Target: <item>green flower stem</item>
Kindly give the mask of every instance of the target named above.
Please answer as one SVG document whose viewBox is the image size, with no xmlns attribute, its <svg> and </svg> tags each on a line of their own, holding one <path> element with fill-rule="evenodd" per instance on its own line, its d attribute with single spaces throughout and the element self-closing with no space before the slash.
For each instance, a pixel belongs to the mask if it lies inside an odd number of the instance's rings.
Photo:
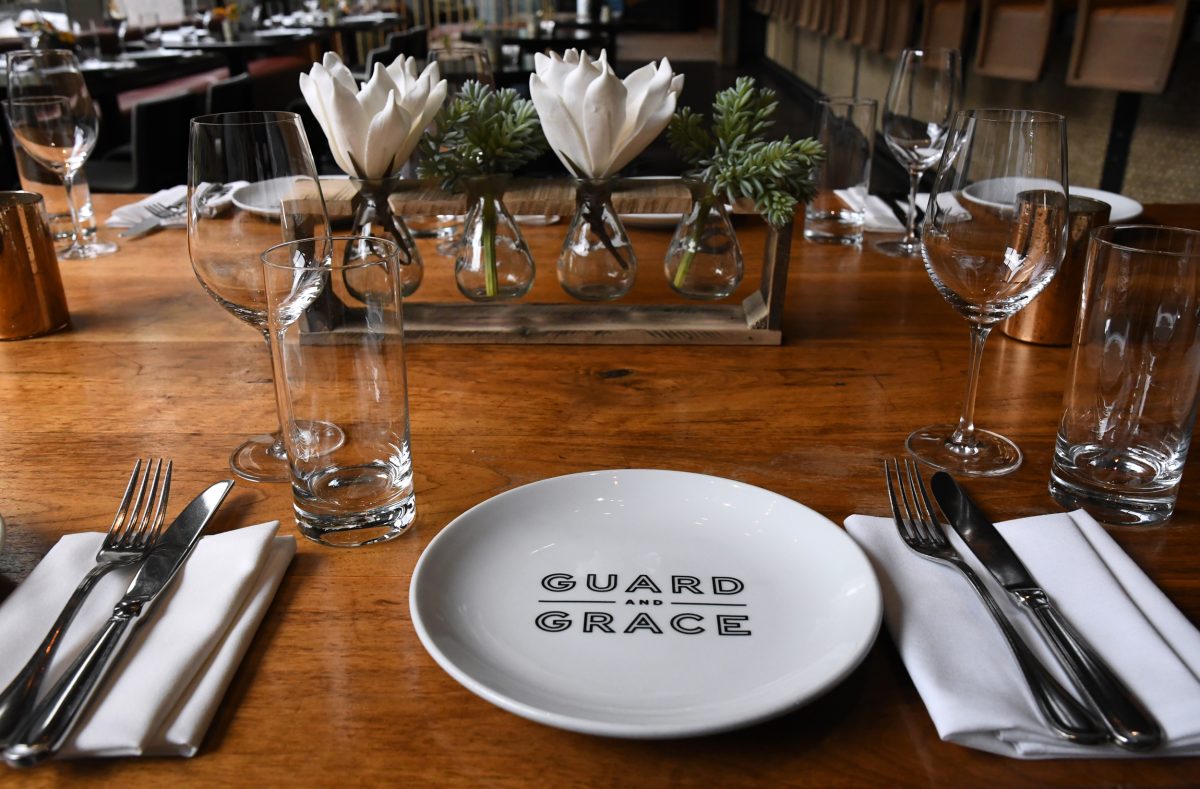
<svg viewBox="0 0 1200 789">
<path fill-rule="evenodd" d="M 689 239 L 689 243 L 686 247 L 682 258 L 674 276 L 673 283 L 676 289 L 682 288 L 692 261 L 703 240 L 703 235 L 709 214 L 713 205 L 713 198 L 707 195 L 699 200 L 699 212 L 693 226 Z"/>
<path fill-rule="evenodd" d="M 484 259 L 485 291 L 488 297 L 495 297 L 498 293 L 498 278 L 496 254 L 496 229 L 497 219 L 496 200 L 491 194 L 485 192 L 482 198 L 483 202 L 482 219 L 482 240 Z"/>
</svg>

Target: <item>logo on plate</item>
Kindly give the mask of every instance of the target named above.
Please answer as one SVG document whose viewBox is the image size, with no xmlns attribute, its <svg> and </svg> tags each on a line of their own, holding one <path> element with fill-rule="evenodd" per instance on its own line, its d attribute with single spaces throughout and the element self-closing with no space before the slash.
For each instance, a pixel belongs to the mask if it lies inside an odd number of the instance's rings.
<svg viewBox="0 0 1200 789">
<path fill-rule="evenodd" d="M 706 634 L 724 637 L 751 636 L 750 619 L 744 599 L 745 583 L 735 576 L 716 576 L 672 575 L 657 581 L 646 573 L 624 578 L 615 573 L 603 574 L 591 573 L 581 576 L 563 572 L 548 574 L 541 579 L 538 603 L 554 606 L 536 615 L 534 622 L 538 629 L 552 634 L 576 630 L 585 634 L 646 634 L 660 635 L 672 632 L 690 636 Z"/>
</svg>

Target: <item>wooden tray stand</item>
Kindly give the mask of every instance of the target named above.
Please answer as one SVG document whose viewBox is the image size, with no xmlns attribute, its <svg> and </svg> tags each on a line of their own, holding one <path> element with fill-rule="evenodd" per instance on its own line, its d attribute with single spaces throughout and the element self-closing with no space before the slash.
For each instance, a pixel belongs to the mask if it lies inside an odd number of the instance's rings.
<svg viewBox="0 0 1200 789">
<path fill-rule="evenodd" d="M 456 343 L 652 344 L 777 345 L 782 341 L 782 318 L 793 225 L 769 229 L 762 263 L 761 286 L 740 304 L 629 305 L 617 303 L 438 303 L 411 301 L 405 304 L 405 336 L 413 341 Z M 690 194 L 679 179 L 624 180 L 614 194 L 614 207 L 621 214 L 685 213 L 691 206 Z M 517 180 L 505 194 L 504 203 L 513 214 L 574 216 L 575 207 L 574 189 L 569 181 Z M 465 198 L 422 184 L 390 196 L 391 209 L 399 215 L 465 214 Z"/>
</svg>

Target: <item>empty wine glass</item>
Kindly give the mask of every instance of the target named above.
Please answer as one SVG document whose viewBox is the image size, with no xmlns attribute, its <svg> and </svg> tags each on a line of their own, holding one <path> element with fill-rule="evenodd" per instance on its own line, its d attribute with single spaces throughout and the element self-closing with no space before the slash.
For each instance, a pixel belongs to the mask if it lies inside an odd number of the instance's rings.
<svg viewBox="0 0 1200 789">
<path fill-rule="evenodd" d="M 72 189 L 76 176 L 94 149 L 99 131 L 99 117 L 74 55 L 66 50 L 18 50 L 7 54 L 8 100 L 5 104 L 14 138 L 23 150 L 62 179 L 72 220 L 73 240 L 69 247 L 58 254 L 63 259 L 88 259 L 115 252 L 116 244 L 87 239 L 81 227 Z"/>
<path fill-rule="evenodd" d="M 950 131 L 934 184 L 922 235 L 925 267 L 938 291 L 970 324 L 971 336 L 968 380 L 962 413 L 957 425 L 936 425 L 911 433 L 906 447 L 918 459 L 937 468 L 968 475 L 996 476 L 1015 470 L 1022 460 L 1020 449 L 1006 437 L 974 427 L 974 412 L 982 352 L 992 326 L 1020 310 L 1046 286 L 1061 264 L 1066 247 L 1068 220 L 1065 119 L 1056 114 L 1019 110 L 975 110 L 958 113 Z"/>
<path fill-rule="evenodd" d="M 261 331 L 269 352 L 268 306 L 259 255 L 268 248 L 284 242 L 329 235 L 329 223 L 312 155 L 299 116 L 289 112 L 237 112 L 200 116 L 191 121 L 188 185 L 188 247 L 194 271 L 205 291 L 223 308 Z M 286 454 L 277 429 L 274 434 L 253 436 L 232 452 L 230 466 L 236 474 L 252 481 L 287 481 Z M 241 181 L 238 197 L 231 202 L 230 188 Z"/>
<path fill-rule="evenodd" d="M 885 142 L 898 160 L 908 171 L 910 179 L 906 234 L 903 239 L 878 242 L 875 248 L 886 254 L 898 257 L 920 257 L 920 243 L 916 229 L 916 202 L 920 179 L 923 173 L 936 164 L 941 156 L 947 132 L 958 106 L 961 81 L 960 52 L 955 49 L 939 49 L 923 50 L 905 49 L 901 53 L 892 74 L 883 111 L 883 131 Z"/>
</svg>

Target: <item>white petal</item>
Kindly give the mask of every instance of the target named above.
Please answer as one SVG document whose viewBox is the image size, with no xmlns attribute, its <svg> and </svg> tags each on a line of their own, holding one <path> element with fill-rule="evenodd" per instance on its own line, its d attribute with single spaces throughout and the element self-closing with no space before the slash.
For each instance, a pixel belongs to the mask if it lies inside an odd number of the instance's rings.
<svg viewBox="0 0 1200 789">
<path fill-rule="evenodd" d="M 638 134 L 646 123 L 646 119 L 660 108 L 667 97 L 675 95 L 670 93 L 672 73 L 668 67 L 663 66 L 657 69 L 637 103 L 633 103 L 631 95 L 627 100 L 625 124 L 620 140 L 627 142 Z M 662 62 L 667 63 L 665 57 Z"/>
<path fill-rule="evenodd" d="M 384 110 L 391 100 L 391 94 L 400 92 L 400 88 L 395 82 L 381 63 L 376 63 L 370 78 L 360 91 L 356 94 L 356 98 L 363 107 L 367 117 L 374 117 Z"/>
<path fill-rule="evenodd" d="M 421 134 L 433 122 L 434 118 L 444 103 L 448 92 L 448 83 L 444 80 L 439 80 L 430 91 L 419 114 L 415 116 L 412 128 L 413 132 L 417 134 L 417 139 L 413 141 L 414 148 Z"/>
<path fill-rule="evenodd" d="M 542 125 L 543 132 L 550 146 L 572 175 L 587 176 L 594 175 L 582 132 L 556 92 L 546 85 L 536 73 L 530 76 L 530 92 Z M 576 172 L 575 167 L 582 169 L 581 173 Z"/>
<path fill-rule="evenodd" d="M 338 55 L 332 52 L 326 52 L 323 58 L 322 64 L 336 82 L 343 84 L 352 91 L 357 91 L 358 86 L 351 72 L 344 64 Z"/>
<path fill-rule="evenodd" d="M 357 161 L 360 166 L 364 166 L 363 155 L 368 124 L 368 119 L 355 94 L 343 84 L 335 80 L 331 82 L 332 88 L 330 99 L 327 104 L 332 134 L 329 141 L 336 157 L 343 152 L 345 161 L 338 159 L 339 165 L 350 175 L 356 174 L 353 161 Z"/>
<path fill-rule="evenodd" d="M 336 163 L 346 173 L 353 174 L 353 168 L 348 157 L 339 142 L 339 136 L 331 109 L 335 83 L 327 70 L 319 64 L 314 64 L 311 75 L 300 74 L 300 86 L 302 93 L 326 136 Z"/>
<path fill-rule="evenodd" d="M 670 86 L 670 91 L 678 96 L 678 94 L 682 91 L 684 84 L 684 74 L 678 74 L 672 78 Z"/>
<path fill-rule="evenodd" d="M 409 157 L 398 155 L 397 147 L 405 145 L 411 124 L 411 117 L 391 96 L 387 107 L 381 112 L 373 117 L 366 133 L 363 160 L 359 161 L 364 166 L 364 177 L 379 178 L 389 175 Z"/>
<path fill-rule="evenodd" d="M 675 110 L 677 96 L 673 93 L 668 93 L 666 99 L 646 118 L 643 126 L 637 130 L 633 137 L 626 141 L 622 149 L 614 158 L 605 174 L 614 174 L 618 172 L 646 148 L 667 126 Z"/>
<path fill-rule="evenodd" d="M 597 175 L 608 174 L 609 164 L 614 158 L 622 141 L 620 136 L 625 126 L 626 88 L 608 66 L 604 63 L 602 76 L 590 84 L 583 98 L 581 110 L 582 127 L 593 168 Z"/>
</svg>

